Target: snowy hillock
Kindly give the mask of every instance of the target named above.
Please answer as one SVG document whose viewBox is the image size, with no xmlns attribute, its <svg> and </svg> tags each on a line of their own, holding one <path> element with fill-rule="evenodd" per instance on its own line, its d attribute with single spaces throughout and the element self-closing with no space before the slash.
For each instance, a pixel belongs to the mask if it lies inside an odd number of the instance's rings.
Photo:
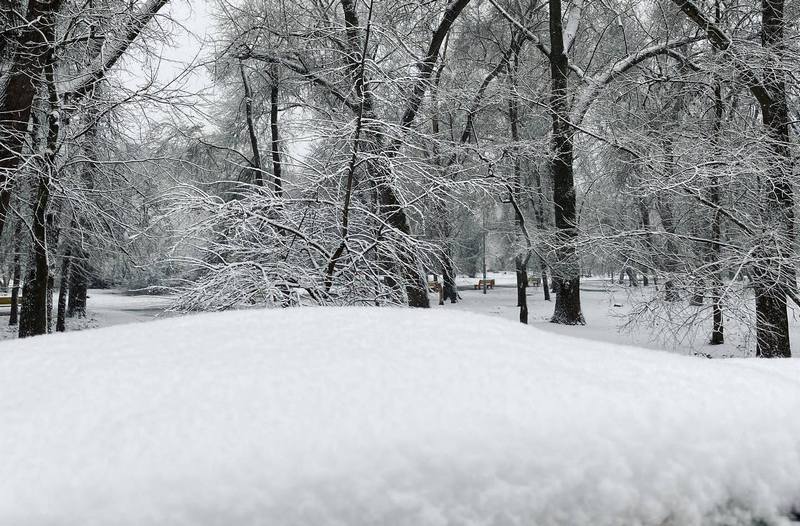
<svg viewBox="0 0 800 526">
<path fill-rule="evenodd" d="M 800 361 L 708 360 L 570 338 L 491 318 L 459 312 L 390 309 L 318 308 L 208 314 L 0 343 L 0 525 L 195 525 L 527 525 L 630 525 L 783 524 L 800 508 Z"/>
</svg>

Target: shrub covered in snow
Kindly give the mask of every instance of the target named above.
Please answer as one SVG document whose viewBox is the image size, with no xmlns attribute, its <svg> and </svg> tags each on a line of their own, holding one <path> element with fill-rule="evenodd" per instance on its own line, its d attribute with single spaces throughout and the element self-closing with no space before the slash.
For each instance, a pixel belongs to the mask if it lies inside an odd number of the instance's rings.
<svg viewBox="0 0 800 526">
<path fill-rule="evenodd" d="M 209 314 L 0 344 L 0 525 L 339 525 L 380 524 L 403 525 L 672 525 L 784 523 L 800 503 L 800 361 L 706 360 L 562 337 L 496 319 L 461 313 L 393 309 L 319 308 Z"/>
</svg>

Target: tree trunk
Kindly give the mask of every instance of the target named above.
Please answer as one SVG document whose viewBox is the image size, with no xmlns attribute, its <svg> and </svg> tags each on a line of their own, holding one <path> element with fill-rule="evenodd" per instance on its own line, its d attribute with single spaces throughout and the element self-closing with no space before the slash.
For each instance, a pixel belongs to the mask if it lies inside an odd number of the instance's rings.
<svg viewBox="0 0 800 526">
<path fill-rule="evenodd" d="M 271 72 L 272 84 L 270 91 L 270 119 L 271 141 L 271 151 L 273 174 L 273 189 L 276 196 L 281 196 L 282 192 L 282 165 L 280 148 L 279 125 L 279 107 L 278 103 L 279 91 L 279 70 L 277 64 L 273 64 Z"/>
<path fill-rule="evenodd" d="M 516 74 L 518 70 L 518 57 L 519 47 L 512 48 L 513 56 L 513 62 L 509 70 L 509 78 L 511 86 L 511 94 L 508 102 L 509 118 L 511 140 L 515 148 L 513 152 L 513 183 L 511 199 L 514 206 L 516 233 L 516 243 L 518 251 L 524 237 L 527 242 L 525 257 L 518 254 L 515 258 L 517 297 L 517 305 L 519 309 L 519 321 L 524 324 L 528 324 L 528 308 L 526 291 L 528 284 L 527 263 L 530 258 L 531 251 L 530 242 L 525 231 L 525 224 L 521 206 L 522 188 L 523 183 L 520 158 L 516 146 L 520 140 L 519 129 L 519 106 L 517 98 L 517 89 Z"/>
<path fill-rule="evenodd" d="M 57 308 L 56 323 L 56 332 L 65 332 L 65 321 L 67 302 L 67 294 L 70 280 L 71 252 L 69 244 L 67 244 L 64 255 L 62 257 L 61 277 L 60 282 Z"/>
<path fill-rule="evenodd" d="M 23 338 L 35 335 L 34 328 L 34 324 L 35 316 L 33 312 L 33 296 L 31 292 L 32 286 L 35 279 L 35 265 L 32 257 L 27 266 L 27 270 L 22 289 L 22 298 L 20 307 L 19 326 L 18 337 Z"/>
<path fill-rule="evenodd" d="M 548 277 L 546 268 L 542 265 L 541 277 L 542 283 L 543 292 L 545 301 L 551 301 L 550 292 L 550 286 L 548 282 Z"/>
<path fill-rule="evenodd" d="M 25 19 L 30 21 L 20 35 L 6 79 L 4 93 L 0 92 L 0 169 L 0 236 L 2 234 L 6 221 L 14 182 L 7 174 L 14 174 L 20 163 L 37 83 L 41 75 L 50 49 L 49 42 L 54 41 L 55 27 L 55 14 L 60 8 L 61 0 L 44 1 L 38 0 L 29 0 Z"/>
<path fill-rule="evenodd" d="M 778 241 L 784 254 L 791 254 L 794 240 L 794 202 L 792 184 L 792 162 L 790 150 L 789 116 L 786 96 L 785 75 L 781 65 L 781 56 L 787 52 L 784 37 L 784 0 L 762 0 L 762 45 L 768 54 L 764 71 L 764 88 L 770 96 L 768 100 L 761 100 L 762 121 L 766 130 L 771 157 L 768 161 L 764 207 L 764 214 L 775 226 L 778 233 Z M 765 247 L 763 261 L 755 271 L 757 357 L 791 357 L 791 352 L 786 293 L 794 285 L 795 271 L 775 267 L 771 247 Z"/>
<path fill-rule="evenodd" d="M 761 110 L 762 122 L 767 135 L 767 151 L 765 155 L 765 183 L 760 190 L 761 196 L 762 220 L 772 227 L 769 238 L 761 241 L 757 240 L 757 255 L 760 259 L 753 270 L 756 311 L 756 355 L 764 357 L 791 357 L 791 351 L 787 307 L 787 291 L 796 288 L 796 271 L 789 265 L 776 264 L 776 260 L 793 253 L 794 235 L 794 200 L 791 180 L 793 164 L 790 149 L 789 113 L 787 103 L 783 56 L 788 52 L 784 36 L 785 23 L 784 0 L 762 0 L 761 40 L 765 55 L 762 80 L 738 57 L 733 57 L 735 68 L 748 85 Z M 690 0 L 672 0 L 676 5 L 706 33 L 709 42 L 719 50 L 729 51 L 734 42 Z"/>
<path fill-rule="evenodd" d="M 551 322 L 570 325 L 586 324 L 581 310 L 579 264 L 575 243 L 577 235 L 576 212 L 576 193 L 573 170 L 573 146 L 574 132 L 569 122 L 568 83 L 568 59 L 564 49 L 561 0 L 549 0 L 549 27 L 551 49 L 550 62 L 552 84 L 551 88 L 552 138 L 553 157 L 551 163 L 551 172 L 553 179 L 553 198 L 557 236 L 556 261 L 552 267 L 553 277 L 558 289 L 555 307 Z"/>
<path fill-rule="evenodd" d="M 364 77 L 362 65 L 364 61 L 366 50 L 360 35 L 361 27 L 356 10 L 356 3 L 352 0 L 339 0 L 344 12 L 346 32 L 351 54 L 349 58 L 349 68 L 353 75 L 354 89 L 360 100 L 360 109 L 367 123 L 365 127 L 365 142 L 374 158 L 368 164 L 370 177 L 377 191 L 379 212 L 386 224 L 406 238 L 411 238 L 410 222 L 393 186 L 393 169 L 390 159 L 396 155 L 399 145 L 383 143 L 384 134 L 374 112 L 374 103 L 369 83 Z M 416 84 L 400 124 L 401 128 L 408 128 L 414 120 L 431 75 L 442 42 L 452 23 L 469 0 L 459 0 L 451 8 L 432 39 L 428 58 L 421 66 L 420 77 L 421 81 Z M 430 308 L 426 279 L 420 271 L 419 258 L 412 247 L 400 251 L 398 264 L 408 305 L 412 307 Z M 394 279 L 390 279 L 388 285 L 392 288 Z"/>
<path fill-rule="evenodd" d="M 47 334 L 49 327 L 49 308 L 52 304 L 52 297 L 50 293 L 50 276 L 48 259 L 47 228 L 47 212 L 49 205 L 51 180 L 55 167 L 55 158 L 61 122 L 60 106 L 56 89 L 54 74 L 53 53 L 51 49 L 45 69 L 45 77 L 49 99 L 48 128 L 43 166 L 41 166 L 37 180 L 36 199 L 33 214 L 33 240 L 32 244 L 35 269 L 35 275 L 30 292 L 32 297 L 30 317 L 30 327 L 33 335 Z"/>
<path fill-rule="evenodd" d="M 77 317 L 81 318 L 86 316 L 88 276 L 89 269 L 87 255 L 84 251 L 78 248 L 73 248 L 72 253 L 67 308 L 67 318 Z"/>
<path fill-rule="evenodd" d="M 458 297 L 457 288 L 455 280 L 455 271 L 453 266 L 452 257 L 448 246 L 444 255 L 444 259 L 442 268 L 443 280 L 443 298 L 453 304 L 457 303 Z"/>
<path fill-rule="evenodd" d="M 263 186 L 263 176 L 260 152 L 259 147 L 252 106 L 253 106 L 253 98 L 247 74 L 245 70 L 243 61 L 240 58 L 239 67 L 244 91 L 245 117 L 251 149 L 251 153 L 252 157 L 251 162 L 253 178 L 252 179 L 254 184 L 258 186 Z"/>
<path fill-rule="evenodd" d="M 517 289 L 517 296 L 519 309 L 519 319 L 521 323 L 526 324 L 528 323 L 528 308 L 526 291 L 528 284 L 527 268 L 522 257 L 518 256 L 515 258 Z"/>
<path fill-rule="evenodd" d="M 636 274 L 636 272 L 631 266 L 627 266 L 625 270 L 627 275 L 629 279 L 629 286 L 633 287 L 637 287 L 639 286 Z"/>
<path fill-rule="evenodd" d="M 23 236 L 22 235 L 22 221 L 18 219 L 14 229 L 13 246 L 13 283 L 11 295 L 11 304 L 9 318 L 9 326 L 14 326 L 18 324 L 19 314 L 19 298 L 21 274 L 21 252 Z"/>
<path fill-rule="evenodd" d="M 715 208 L 712 212 L 711 225 L 711 244 L 709 254 L 712 263 L 710 272 L 711 277 L 712 329 L 710 344 L 717 345 L 724 343 L 724 327 L 721 292 L 722 288 L 722 267 L 720 263 L 721 257 L 721 215 L 719 211 L 721 177 L 715 176 L 711 182 L 711 187 L 709 193 L 709 200 Z M 714 86 L 714 120 L 712 126 L 712 136 L 718 150 L 722 131 L 722 122 L 724 114 L 724 105 L 721 81 L 717 79 Z M 716 0 L 715 18 L 718 24 L 720 20 L 720 0 Z"/>
</svg>

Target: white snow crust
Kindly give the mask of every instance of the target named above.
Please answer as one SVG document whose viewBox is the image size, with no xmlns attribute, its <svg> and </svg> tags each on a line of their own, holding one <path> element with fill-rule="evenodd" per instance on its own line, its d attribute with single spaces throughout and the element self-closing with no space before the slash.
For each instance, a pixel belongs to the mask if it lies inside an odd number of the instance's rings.
<svg viewBox="0 0 800 526">
<path fill-rule="evenodd" d="M 784 524 L 792 510 L 800 508 L 800 360 L 710 360 L 572 338 L 485 316 L 459 312 L 364 308 L 312 308 L 206 314 L 0 343 L 0 525 L 152 526 L 503 525 L 629 525 Z"/>
</svg>

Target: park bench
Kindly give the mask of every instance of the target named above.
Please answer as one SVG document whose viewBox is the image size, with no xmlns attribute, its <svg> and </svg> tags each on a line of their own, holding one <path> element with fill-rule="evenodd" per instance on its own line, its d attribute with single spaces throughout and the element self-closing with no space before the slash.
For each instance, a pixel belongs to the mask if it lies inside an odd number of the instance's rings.
<svg viewBox="0 0 800 526">
<path fill-rule="evenodd" d="M 12 297 L 10 296 L 0 296 L 0 306 L 10 306 L 12 302 Z M 22 303 L 21 302 L 22 298 L 21 294 L 18 298 L 18 302 Z"/>
<path fill-rule="evenodd" d="M 541 286 L 541 277 L 531 276 L 528 283 L 530 286 L 537 287 Z"/>
<path fill-rule="evenodd" d="M 475 290 L 478 290 L 483 288 L 485 283 L 486 288 L 493 289 L 495 284 L 495 280 L 494 279 L 490 279 L 484 280 L 482 279 L 478 281 L 478 283 L 474 286 Z"/>
</svg>

